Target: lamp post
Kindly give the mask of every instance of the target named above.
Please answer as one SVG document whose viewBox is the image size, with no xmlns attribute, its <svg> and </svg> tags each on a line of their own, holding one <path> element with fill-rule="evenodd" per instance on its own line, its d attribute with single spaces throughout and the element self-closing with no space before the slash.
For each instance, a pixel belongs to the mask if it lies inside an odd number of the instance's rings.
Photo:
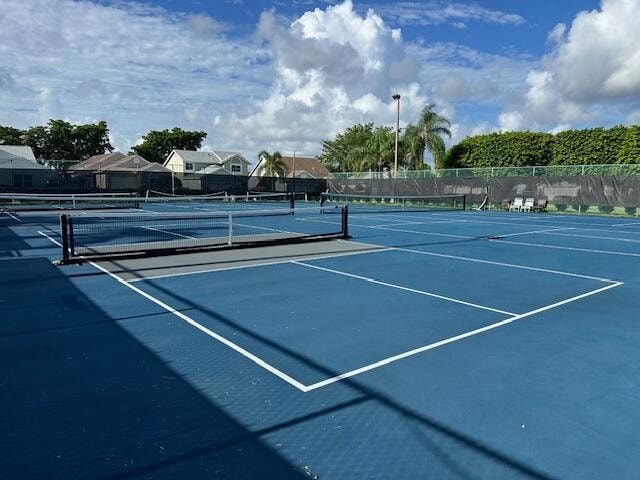
<svg viewBox="0 0 640 480">
<path fill-rule="evenodd" d="M 395 139 L 394 162 L 394 176 L 398 177 L 397 176 L 398 168 L 398 151 L 399 129 L 400 103 L 400 98 L 401 98 L 400 94 L 396 93 L 391 98 L 396 101 L 397 105 L 397 111 L 396 126 Z"/>
<path fill-rule="evenodd" d="M 296 170 L 296 155 L 297 149 L 293 151 L 292 166 L 292 171 L 293 169 L 292 176 L 293 174 L 292 183 L 292 189 L 294 194 L 295 192 Z"/>
</svg>

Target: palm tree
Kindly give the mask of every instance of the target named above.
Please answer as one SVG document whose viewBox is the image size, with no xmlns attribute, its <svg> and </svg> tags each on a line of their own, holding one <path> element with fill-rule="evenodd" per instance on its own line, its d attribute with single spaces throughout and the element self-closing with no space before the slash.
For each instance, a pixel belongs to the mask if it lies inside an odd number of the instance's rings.
<svg viewBox="0 0 640 480">
<path fill-rule="evenodd" d="M 403 145 L 405 152 L 405 158 L 409 161 L 411 168 L 420 169 L 424 169 L 424 150 L 427 149 L 433 157 L 437 167 L 441 166 L 446 150 L 444 141 L 442 137 L 446 135 L 451 139 L 450 121 L 434 111 L 435 104 L 429 104 L 422 111 L 417 125 L 408 125 L 405 129 L 403 136 Z"/>
<path fill-rule="evenodd" d="M 280 152 L 276 151 L 271 154 L 265 150 L 263 150 L 258 155 L 258 160 L 264 160 L 259 172 L 265 176 L 274 177 L 285 177 L 287 173 L 287 166 L 282 157 Z"/>
</svg>

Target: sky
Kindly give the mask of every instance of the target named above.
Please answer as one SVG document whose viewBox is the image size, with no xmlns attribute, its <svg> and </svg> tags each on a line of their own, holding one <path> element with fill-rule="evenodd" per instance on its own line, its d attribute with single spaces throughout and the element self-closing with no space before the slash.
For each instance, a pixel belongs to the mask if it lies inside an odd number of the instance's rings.
<svg viewBox="0 0 640 480">
<path fill-rule="evenodd" d="M 202 149 L 239 151 L 251 162 L 261 150 L 309 156 L 320 154 L 322 141 L 358 122 L 394 126 L 396 106 L 391 94 L 401 93 L 401 127 L 417 120 L 421 108 L 431 103 L 452 122 L 450 146 L 469 135 L 499 131 L 522 130 L 555 132 L 567 129 L 640 123 L 640 0 L 424 0 L 420 1 L 356 0 L 160 0 L 135 2 L 124 0 L 0 0 L 0 124 L 22 128 L 45 123 L 50 118 L 61 118 L 76 124 L 107 120 L 113 146 L 125 152 L 149 131 L 177 127 L 208 132 Z"/>
</svg>

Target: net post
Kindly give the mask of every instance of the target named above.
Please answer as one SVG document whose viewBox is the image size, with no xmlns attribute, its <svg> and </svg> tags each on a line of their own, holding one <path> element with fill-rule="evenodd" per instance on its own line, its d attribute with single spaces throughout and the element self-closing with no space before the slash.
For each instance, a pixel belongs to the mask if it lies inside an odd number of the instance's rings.
<svg viewBox="0 0 640 480">
<path fill-rule="evenodd" d="M 228 244 L 230 247 L 233 243 L 233 217 L 231 213 L 229 213 L 228 216 Z"/>
<path fill-rule="evenodd" d="M 75 245 L 74 234 L 73 221 L 73 217 L 69 216 L 68 219 L 68 227 L 69 235 L 68 244 L 69 250 L 71 254 L 75 254 Z"/>
<path fill-rule="evenodd" d="M 465 211 L 466 209 L 466 195 L 463 194 L 462 197 L 462 210 Z"/>
<path fill-rule="evenodd" d="M 342 207 L 342 237 L 346 239 L 349 238 L 348 225 L 348 205 L 347 207 L 346 205 Z"/>
<path fill-rule="evenodd" d="M 62 240 L 62 264 L 69 264 L 69 249 L 68 222 L 66 214 L 60 214 L 60 224 Z"/>
</svg>

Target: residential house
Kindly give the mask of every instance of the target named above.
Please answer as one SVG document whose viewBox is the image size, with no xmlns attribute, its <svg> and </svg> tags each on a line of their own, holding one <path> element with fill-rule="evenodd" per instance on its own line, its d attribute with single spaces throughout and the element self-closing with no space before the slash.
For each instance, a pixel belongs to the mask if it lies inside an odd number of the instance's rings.
<svg viewBox="0 0 640 480">
<path fill-rule="evenodd" d="M 109 191 L 140 191 L 150 189 L 166 189 L 171 187 L 173 179 L 170 170 L 155 162 L 150 162 L 138 155 L 126 155 L 120 152 L 112 152 L 93 156 L 84 161 L 70 167 L 68 171 L 78 179 L 84 178 L 84 188 L 97 188 Z"/>
<path fill-rule="evenodd" d="M 247 176 L 248 174 L 249 162 L 239 153 L 235 152 L 217 151 L 172 150 L 163 165 L 174 173 L 187 174 L 193 173 L 202 174 L 232 175 Z"/>
<path fill-rule="evenodd" d="M 266 177 L 264 169 L 265 157 L 261 158 L 251 172 L 249 178 L 249 189 L 253 191 L 262 192 L 274 191 L 272 192 L 294 191 L 318 194 L 326 190 L 326 179 L 329 172 L 327 168 L 315 158 L 303 157 L 282 157 L 285 168 L 285 173 L 284 178 L 274 178 Z"/>
<path fill-rule="evenodd" d="M 44 166 L 39 164 L 33 159 L 26 158 L 9 152 L 4 148 L 0 148 L 0 189 L 7 191 L 28 190 L 47 186 L 52 178 L 53 174 L 52 170 Z M 28 152 L 23 150 L 22 153 L 29 154 L 30 147 Z M 21 150 L 12 150 L 19 153 Z"/>
<path fill-rule="evenodd" d="M 294 161 L 294 157 L 281 157 L 286 167 L 286 173 L 285 177 L 290 178 L 296 177 L 295 178 L 318 179 L 326 179 L 329 172 L 325 166 L 315 158 L 303 157 L 296 156 Z M 261 158 L 249 175 L 261 177 L 265 175 L 263 167 L 264 165 L 265 159 Z"/>
</svg>

